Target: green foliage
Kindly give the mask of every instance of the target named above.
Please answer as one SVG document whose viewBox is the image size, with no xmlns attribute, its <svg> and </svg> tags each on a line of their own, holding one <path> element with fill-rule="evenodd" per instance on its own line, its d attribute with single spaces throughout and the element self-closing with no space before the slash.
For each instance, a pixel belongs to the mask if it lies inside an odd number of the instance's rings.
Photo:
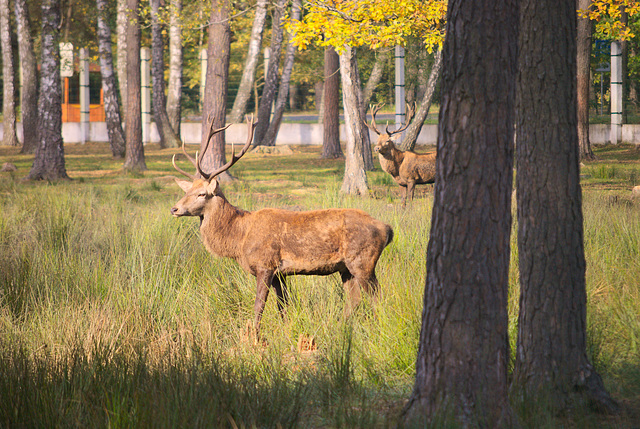
<svg viewBox="0 0 640 429">
<path fill-rule="evenodd" d="M 115 170 L 107 147 L 91 158 L 80 152 L 97 149 L 90 145 L 65 147 L 71 177 L 85 179 L 55 184 L 18 182 L 7 175 L 0 176 L 0 424 L 5 427 L 222 427 L 393 427 L 414 383 L 416 354 L 422 313 L 426 253 L 432 201 L 431 187 L 420 187 L 411 208 L 399 208 L 399 188 L 380 170 L 368 173 L 374 197 L 365 200 L 339 194 L 344 165 L 342 160 L 321 160 L 318 148 L 300 147 L 291 157 L 248 155 L 232 169 L 240 181 L 222 185 L 230 202 L 249 210 L 270 207 L 301 209 L 354 206 L 393 226 L 396 237 L 383 253 L 376 270 L 382 290 L 375 304 L 368 301 L 349 319 L 343 318 L 343 293 L 339 277 L 290 277 L 291 302 L 285 322 L 280 318 L 273 296 L 268 300 L 263 321 L 264 344 L 255 347 L 244 335 L 245 322 L 252 317 L 255 281 L 234 262 L 208 255 L 198 236 L 198 219 L 172 219 L 168 210 L 182 194 L 169 176 L 172 151 L 146 146 L 149 172 L 134 178 Z M 582 168 L 616 172 L 607 178 L 590 177 L 584 181 L 585 245 L 587 260 L 589 354 L 614 396 L 636 407 L 640 387 L 640 326 L 637 315 L 640 311 L 640 263 L 640 209 L 637 202 L 609 204 L 609 195 L 623 195 L 639 157 L 623 149 L 595 148 L 600 161 Z M 539 397 L 517 409 L 524 427 L 558 427 L 572 425 L 548 413 L 543 400 Z M 514 236 L 511 247 L 509 318 L 511 341 L 515 340 L 518 306 L 517 249 Z M 625 426 L 625 416 L 605 422 L 584 411 L 583 417 L 568 416 L 576 427 Z M 29 158 L 13 148 L 0 149 L 0 154 L 16 164 L 22 176 L 29 170 Z M 299 338 L 314 338 L 317 350 L 297 352 Z"/>
</svg>

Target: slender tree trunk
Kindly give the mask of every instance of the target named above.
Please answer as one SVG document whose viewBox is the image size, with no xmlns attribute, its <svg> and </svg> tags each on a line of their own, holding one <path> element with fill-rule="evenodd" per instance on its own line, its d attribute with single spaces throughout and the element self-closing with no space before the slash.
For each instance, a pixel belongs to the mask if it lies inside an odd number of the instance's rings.
<svg viewBox="0 0 640 429">
<path fill-rule="evenodd" d="M 324 53 L 324 73 L 325 77 L 323 98 L 324 102 L 323 139 L 322 158 L 329 159 L 341 158 L 343 155 L 340 144 L 339 121 L 339 100 L 340 68 L 339 57 L 333 47 L 326 47 Z"/>
<path fill-rule="evenodd" d="M 254 145 L 266 145 L 267 141 L 264 138 L 271 120 L 272 105 L 278 89 L 278 72 L 281 52 L 283 41 L 283 25 L 282 20 L 287 0 L 277 0 L 274 9 L 272 21 L 272 38 L 270 46 L 270 60 L 268 66 L 265 82 L 259 104 L 258 115 L 258 123 L 256 126 L 254 136 Z"/>
<path fill-rule="evenodd" d="M 164 51 L 165 44 L 159 17 L 159 9 L 163 4 L 163 0 L 150 0 L 151 10 L 152 53 L 153 116 L 160 139 L 160 148 L 173 148 L 181 146 L 181 142 L 179 137 L 175 132 L 169 120 L 166 110 L 166 104 L 164 72 Z"/>
<path fill-rule="evenodd" d="M 127 50 L 127 71 L 126 75 L 127 85 L 127 102 L 125 112 L 125 126 L 126 148 L 125 160 L 123 168 L 130 171 L 143 171 L 147 169 L 145 159 L 142 138 L 141 97 L 141 68 L 140 59 L 141 31 L 139 21 L 139 0 L 127 0 L 126 38 Z"/>
<path fill-rule="evenodd" d="M 15 0 L 15 10 L 17 29 L 21 79 L 20 103 L 21 109 L 21 119 L 23 131 L 23 141 L 21 153 L 34 153 L 38 142 L 37 131 L 38 110 L 37 73 L 36 60 L 31 32 L 31 26 L 28 8 L 25 0 Z"/>
<path fill-rule="evenodd" d="M 277 137 L 288 96 L 289 84 L 293 68 L 296 48 L 290 39 L 286 50 L 281 79 L 278 90 L 278 95 L 275 102 L 273 117 L 271 121 L 264 137 L 265 145 L 270 146 L 275 146 Z M 291 20 L 296 21 L 300 19 L 302 5 L 300 0 L 293 0 Z"/>
<path fill-rule="evenodd" d="M 124 134 L 118 101 L 118 93 L 116 77 L 114 73 L 111 40 L 111 31 L 106 18 L 107 6 L 107 0 L 97 0 L 98 22 L 98 28 L 97 32 L 100 58 L 100 67 L 104 100 L 105 117 L 110 145 L 113 157 L 118 158 L 123 158 L 125 154 L 125 139 Z"/>
<path fill-rule="evenodd" d="M 116 34 L 117 62 L 117 75 L 120 97 L 121 105 L 126 111 L 126 106 L 128 106 L 127 99 L 127 39 L 126 35 L 127 27 L 127 0 L 117 0 L 117 11 Z"/>
<path fill-rule="evenodd" d="M 517 53 L 518 1 L 451 0 L 448 7 L 447 34 L 443 49 L 442 102 L 439 119 L 438 153 L 432 217 L 427 254 L 427 271 L 415 387 L 403 415 L 404 423 L 411 427 L 437 425 L 444 427 L 512 427 L 516 424 L 508 401 L 507 370 L 509 353 L 507 304 L 510 249 L 514 130 L 515 82 Z"/>
<path fill-rule="evenodd" d="M 363 156 L 364 134 L 368 132 L 364 124 L 364 119 L 361 115 L 360 105 L 361 105 L 359 80 L 357 74 L 357 62 L 355 49 L 347 46 L 344 51 L 339 57 L 341 78 L 343 93 L 344 112 L 347 135 L 345 170 L 341 192 L 354 195 L 368 196 L 369 192 Z"/>
<path fill-rule="evenodd" d="M 18 141 L 16 131 L 16 119 L 15 92 L 13 54 L 11 39 L 10 17 L 9 0 L 0 0 L 0 41 L 2 53 L 3 89 L 3 137 L 2 144 L 9 146 L 18 146 Z"/>
<path fill-rule="evenodd" d="M 391 50 L 382 50 L 377 54 L 372 71 L 363 90 L 362 101 L 362 110 L 365 114 L 371 101 L 371 99 L 376 88 L 380 83 L 386 66 L 391 56 Z"/>
<path fill-rule="evenodd" d="M 522 0 L 519 42 L 517 130 L 516 154 L 519 269 L 520 273 L 520 305 L 517 346 L 512 391 L 523 401 L 536 396 L 548 399 L 550 408 L 560 411 L 573 409 L 587 402 L 604 410 L 613 410 L 617 407 L 605 390 L 601 378 L 588 360 L 586 348 L 586 299 L 582 204 L 579 174 L 579 154 L 577 130 L 576 33 L 576 5 L 571 2 L 558 2 L 554 0 Z M 544 73 L 540 68 L 544 63 Z"/>
<path fill-rule="evenodd" d="M 237 123 L 242 121 L 242 117 L 246 111 L 247 104 L 251 96 L 251 93 L 255 79 L 256 71 L 259 59 L 260 51 L 267 13 L 268 0 L 258 0 L 250 38 L 246 61 L 243 69 L 243 73 L 230 116 L 230 122 Z"/>
<path fill-rule="evenodd" d="M 62 95 L 60 73 L 59 31 L 61 13 L 59 0 L 42 0 L 41 6 L 42 16 L 41 39 L 41 63 L 40 86 L 38 104 L 38 120 L 37 124 L 38 136 L 38 142 L 32 167 L 27 177 L 30 180 L 49 180 L 68 179 L 65 165 L 64 150 L 62 135 L 62 114 L 61 105 Z"/>
<path fill-rule="evenodd" d="M 580 152 L 580 158 L 584 160 L 592 160 L 596 158 L 591 147 L 589 133 L 589 103 L 590 81 L 590 67 L 592 23 L 588 17 L 582 18 L 578 17 L 577 26 L 577 100 L 578 140 Z M 592 0 L 578 0 L 578 4 L 577 8 L 581 10 L 588 10 Z"/>
<path fill-rule="evenodd" d="M 363 90 L 362 89 L 359 71 L 357 68 L 356 71 L 355 76 L 360 93 L 359 110 L 360 108 L 360 115 L 364 120 L 366 117 L 366 112 L 373 93 L 373 92 L 381 80 L 388 57 L 385 58 L 384 52 L 381 55 L 377 56 L 372 72 Z M 373 156 L 371 148 L 370 134 L 369 133 L 368 128 L 364 128 L 365 131 L 363 135 L 363 157 L 364 167 L 366 171 L 372 171 L 375 169 L 373 161 Z"/>
<path fill-rule="evenodd" d="M 182 6 L 182 0 L 171 0 L 169 36 L 169 55 L 170 59 L 168 89 L 166 109 L 170 124 L 177 136 L 180 136 L 181 118 L 182 77 L 183 59 L 182 36 L 182 24 L 181 20 Z"/>
<path fill-rule="evenodd" d="M 213 122 L 213 128 L 218 129 L 224 127 L 226 122 L 226 105 L 227 101 L 230 54 L 230 42 L 231 34 L 229 20 L 229 5 L 228 0 L 212 0 L 212 8 L 209 28 L 208 61 L 202 125 L 201 150 L 202 156 L 201 164 L 204 171 L 209 172 L 226 164 L 225 149 L 226 140 L 224 131 L 215 134 L 207 152 L 203 153 L 207 140 L 208 134 Z M 224 172 L 217 179 L 222 180 L 231 180 L 232 176 L 228 172 Z"/>
<path fill-rule="evenodd" d="M 442 51 L 438 50 L 435 54 L 435 58 L 432 67 L 427 84 L 426 90 L 423 95 L 420 106 L 412 122 L 406 130 L 405 129 L 403 141 L 399 146 L 402 151 L 414 150 L 417 139 L 428 115 L 442 67 Z"/>
</svg>

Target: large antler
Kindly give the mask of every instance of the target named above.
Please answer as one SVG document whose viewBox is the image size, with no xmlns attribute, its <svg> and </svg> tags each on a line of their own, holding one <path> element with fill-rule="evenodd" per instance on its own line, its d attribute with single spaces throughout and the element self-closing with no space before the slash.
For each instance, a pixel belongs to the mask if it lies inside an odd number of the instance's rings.
<svg viewBox="0 0 640 429">
<path fill-rule="evenodd" d="M 367 123 L 365 119 L 365 125 L 377 134 L 381 136 L 381 133 L 377 128 L 375 121 L 375 116 L 378 112 L 384 105 L 384 103 L 380 103 L 378 104 L 369 106 L 371 115 L 372 116 L 371 123 L 371 124 Z"/>
<path fill-rule="evenodd" d="M 407 103 L 407 112 L 405 116 L 405 124 L 396 130 L 392 131 L 391 132 L 388 128 L 388 123 L 385 128 L 386 134 L 390 137 L 394 135 L 402 132 L 406 130 L 408 127 L 415 114 L 415 102 L 412 106 Z"/>
<path fill-rule="evenodd" d="M 246 153 L 252 143 L 255 127 L 258 121 L 254 122 L 253 121 L 254 116 L 252 115 L 246 117 L 248 130 L 247 132 L 248 136 L 245 144 L 238 155 L 235 154 L 235 149 L 232 144 L 232 151 L 231 160 L 213 172 L 209 174 L 204 173 L 201 169 L 199 165 L 199 159 L 197 159 L 197 169 L 201 176 L 207 180 L 210 180 L 223 172 L 227 170 L 233 165 Z M 212 134 L 210 132 L 210 136 L 222 130 L 223 129 L 217 130 Z M 207 141 L 207 145 L 204 150 L 203 155 L 209 145 Z"/>
<path fill-rule="evenodd" d="M 208 179 L 209 177 L 200 170 L 199 165 L 198 158 L 198 154 L 196 151 L 196 158 L 191 157 L 186 151 L 185 147 L 185 143 L 183 140 L 182 147 L 182 151 L 186 158 L 192 163 L 196 170 L 203 178 Z M 206 144 L 204 149 L 203 154 L 205 153 L 208 147 L 209 143 L 211 139 L 215 134 L 228 128 L 231 124 L 219 129 L 213 129 L 213 120 L 210 114 L 209 118 L 210 122 L 210 129 L 208 135 Z M 172 159 L 172 163 L 175 169 L 179 172 L 192 180 L 196 180 L 198 178 L 194 175 L 186 172 L 177 166 L 175 161 L 176 155 L 175 153 Z"/>
<path fill-rule="evenodd" d="M 211 119 L 210 123 L 211 123 L 209 132 L 206 141 L 205 146 L 202 152 L 202 158 L 207 151 L 210 142 L 213 136 L 218 133 L 228 128 L 233 124 L 229 124 L 224 127 L 218 129 L 214 129 L 214 119 L 209 116 Z M 200 176 L 206 180 L 210 180 L 211 177 L 215 177 L 215 175 L 205 173 L 200 167 L 199 158 L 196 152 L 196 158 L 195 163 L 196 169 Z"/>
</svg>

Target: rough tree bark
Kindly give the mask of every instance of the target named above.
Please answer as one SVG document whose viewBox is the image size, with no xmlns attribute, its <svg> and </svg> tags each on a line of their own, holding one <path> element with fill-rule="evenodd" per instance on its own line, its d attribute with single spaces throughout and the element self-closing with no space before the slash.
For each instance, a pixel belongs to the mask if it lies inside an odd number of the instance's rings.
<svg viewBox="0 0 640 429">
<path fill-rule="evenodd" d="M 32 153 L 35 151 L 38 141 L 36 124 L 38 116 L 37 69 L 28 8 L 25 0 L 15 0 L 15 10 L 17 29 L 20 64 L 21 80 L 22 84 L 20 94 L 21 118 L 23 133 L 23 141 L 21 153 Z"/>
<path fill-rule="evenodd" d="M 404 133 L 404 137 L 399 147 L 402 151 L 414 150 L 418 136 L 427 117 L 429 112 L 439 76 L 442 68 L 442 51 L 438 50 L 435 54 L 434 63 L 433 63 L 425 91 L 418 110 L 412 122 Z"/>
<path fill-rule="evenodd" d="M 140 57 L 141 33 L 139 21 L 139 0 L 127 0 L 126 36 L 127 52 L 127 65 L 126 74 L 127 84 L 126 88 L 127 96 L 127 102 L 125 110 L 125 126 L 126 148 L 125 160 L 123 168 L 130 171 L 143 171 L 147 169 L 145 159 L 142 138 L 141 97 L 141 80 Z"/>
<path fill-rule="evenodd" d="M 355 49 L 347 46 L 339 56 L 341 80 L 343 92 L 343 101 L 345 122 L 347 138 L 346 149 L 345 170 L 341 192 L 355 195 L 368 196 L 369 192 L 363 154 L 364 134 L 368 133 L 360 110 L 361 98 L 359 80 L 357 74 L 357 62 Z"/>
<path fill-rule="evenodd" d="M 164 51 L 165 43 L 159 16 L 160 7 L 163 7 L 163 0 L 150 0 L 151 10 L 152 55 L 152 76 L 153 112 L 154 120 L 160 139 L 160 148 L 173 148 L 181 146 L 181 142 L 179 137 L 175 132 L 169 120 L 166 110 L 166 105 L 164 67 Z"/>
<path fill-rule="evenodd" d="M 226 106 L 228 91 L 228 82 L 230 55 L 230 42 L 231 34 L 229 22 L 229 5 L 228 0 L 212 0 L 212 7 L 209 27 L 208 60 L 206 83 L 202 121 L 201 148 L 200 153 L 202 153 L 213 121 L 213 128 L 218 129 L 224 127 L 226 122 Z M 201 159 L 201 165 L 205 173 L 226 164 L 225 149 L 226 138 L 225 130 L 214 135 L 208 150 Z M 231 180 L 232 176 L 226 171 L 217 178 L 222 181 Z"/>
<path fill-rule="evenodd" d="M 584 160 L 594 160 L 595 156 L 591 148 L 589 132 L 589 103 L 590 81 L 590 68 L 592 23 L 588 17 L 582 18 L 578 17 L 577 26 L 577 104 L 578 138 L 580 153 L 580 158 Z M 578 4 L 577 8 L 581 10 L 587 10 L 591 4 L 592 0 L 578 0 Z"/>
<path fill-rule="evenodd" d="M 288 97 L 290 85 L 289 84 L 293 68 L 295 53 L 297 49 L 290 39 L 285 54 L 282 74 L 278 90 L 278 94 L 274 106 L 274 111 L 271 121 L 263 139 L 266 146 L 275 146 L 277 136 Z M 302 0 L 293 0 L 291 16 L 290 19 L 296 21 L 300 19 L 302 4 Z"/>
<path fill-rule="evenodd" d="M 18 146 L 18 141 L 16 131 L 15 81 L 14 76 L 13 51 L 11 40 L 10 15 L 9 0 L 0 0 L 0 40 L 2 55 L 3 95 L 3 135 L 2 144 L 8 146 Z"/>
<path fill-rule="evenodd" d="M 41 66 L 37 129 L 38 143 L 36 147 L 33 165 L 27 177 L 30 180 L 49 180 L 68 179 L 65 164 L 63 140 L 61 132 L 62 128 L 62 111 L 61 107 L 62 95 L 60 72 L 59 32 L 60 16 L 60 0 L 43 0 L 41 4 L 42 17 L 41 34 Z"/>
<path fill-rule="evenodd" d="M 519 269 L 520 273 L 520 306 L 517 347 L 512 390 L 520 398 L 542 397 L 548 399 L 550 408 L 560 411 L 588 402 L 603 410 L 613 411 L 617 407 L 605 390 L 601 379 L 589 361 L 586 350 L 586 313 L 585 264 L 577 129 L 576 36 L 576 5 L 572 2 L 558 2 L 554 0 L 521 0 L 521 11 L 517 86 L 518 98 L 516 124 L 518 136 L 516 150 Z"/>
<path fill-rule="evenodd" d="M 121 105 L 126 111 L 127 101 L 127 39 L 126 35 L 127 27 L 127 0 L 117 0 L 116 42 L 117 56 L 117 74 L 120 97 Z"/>
<path fill-rule="evenodd" d="M 339 57 L 333 47 L 326 47 L 324 53 L 324 74 L 325 78 L 323 99 L 324 101 L 323 124 L 323 139 L 322 158 L 329 159 L 334 159 L 344 157 L 340 144 L 339 121 L 339 98 L 340 70 Z"/>
<path fill-rule="evenodd" d="M 181 109 L 182 87 L 183 52 L 182 41 L 182 24 L 181 20 L 182 6 L 182 0 L 170 0 L 169 45 L 169 73 L 166 110 L 169 121 L 176 135 L 180 137 L 181 127 Z"/>
<path fill-rule="evenodd" d="M 443 49 L 442 102 L 439 118 L 438 154 L 432 218 L 427 254 L 427 271 L 419 348 L 416 366 L 416 381 L 412 395 L 403 413 L 403 424 L 415 427 L 445 422 L 441 426 L 464 427 L 512 427 L 514 418 L 508 400 L 507 370 L 509 353 L 507 309 L 511 222 L 511 194 L 513 171 L 515 80 L 517 55 L 518 0 L 497 0 L 493 2 L 478 0 L 450 0 L 447 14 L 447 34 Z"/>
<path fill-rule="evenodd" d="M 268 66 L 265 82 L 259 104 L 258 113 L 258 123 L 256 126 L 254 134 L 254 145 L 266 145 L 267 143 L 264 137 L 267 131 L 270 121 L 272 106 L 278 87 L 278 72 L 281 52 L 283 41 L 283 25 L 282 21 L 287 0 L 277 0 L 274 6 L 272 21 L 272 38 L 270 46 L 270 60 Z"/>
<path fill-rule="evenodd" d="M 382 51 L 376 58 L 372 71 L 363 89 L 360 89 L 360 102 L 359 106 L 361 118 L 366 119 L 366 114 L 372 95 L 382 78 L 385 67 L 390 57 L 390 51 Z M 373 156 L 371 146 L 370 134 L 368 128 L 364 128 L 363 143 L 363 157 L 364 167 L 366 171 L 372 171 L 375 169 L 373 161 Z M 358 88 L 361 88 L 361 82 L 359 70 L 356 70 L 356 76 Z"/>
<path fill-rule="evenodd" d="M 102 83 L 104 102 L 105 118 L 110 145 L 113 157 L 118 158 L 123 158 L 125 154 L 125 139 L 124 134 L 118 101 L 118 93 L 116 77 L 114 73 L 112 52 L 111 35 L 111 30 L 108 24 L 106 15 L 107 11 L 107 0 L 97 0 L 97 7 L 98 17 L 97 30 L 100 60 L 100 67 Z"/>
<path fill-rule="evenodd" d="M 240 84 L 234 102 L 230 115 L 230 122 L 237 123 L 242 121 L 242 117 L 246 111 L 246 107 L 251 95 L 255 78 L 266 19 L 268 2 L 267 0 L 258 0 L 256 6 L 256 10 L 251 33 L 247 55 Z"/>
</svg>

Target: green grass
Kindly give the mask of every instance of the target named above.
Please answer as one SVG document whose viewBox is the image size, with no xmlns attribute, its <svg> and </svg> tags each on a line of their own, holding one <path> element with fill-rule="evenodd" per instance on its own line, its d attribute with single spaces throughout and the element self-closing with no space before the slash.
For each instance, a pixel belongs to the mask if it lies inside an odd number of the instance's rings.
<svg viewBox="0 0 640 429">
<path fill-rule="evenodd" d="M 255 346 L 243 335 L 246 322 L 252 318 L 255 280 L 232 261 L 211 257 L 199 240 L 197 219 L 171 217 L 168 210 L 181 196 L 169 160 L 176 151 L 145 147 L 148 172 L 134 177 L 121 172 L 121 162 L 110 159 L 107 145 L 66 146 L 67 166 L 72 181 L 53 183 L 23 183 L 32 159 L 11 148 L 0 148 L 0 158 L 18 165 L 18 173 L 0 175 L 0 427 L 392 427 L 412 389 L 422 306 L 426 248 L 432 205 L 432 186 L 419 187 L 412 208 L 399 208 L 399 190 L 380 169 L 367 174 L 373 197 L 365 200 L 339 194 L 345 161 L 319 159 L 319 148 L 299 147 L 291 157 L 247 154 L 232 170 L 241 181 L 222 185 L 229 200 L 242 208 L 283 207 L 309 209 L 328 207 L 357 207 L 390 224 L 395 230 L 394 241 L 383 253 L 376 270 L 382 286 L 377 305 L 365 304 L 349 321 L 342 318 L 343 294 L 338 276 L 289 278 L 292 298 L 286 322 L 280 319 L 273 297 L 269 299 L 263 320 L 264 345 Z M 568 421 L 572 427 L 630 427 L 640 408 L 640 220 L 638 202 L 630 199 L 630 189 L 640 171 L 639 157 L 632 147 L 597 148 L 598 161 L 584 165 L 585 248 L 588 262 L 589 354 L 612 394 L 629 409 L 613 421 L 589 415 Z M 567 421 L 548 416 L 543 407 L 522 409 L 523 427 L 567 427 Z M 517 310 L 517 257 L 514 237 L 512 244 L 511 288 L 509 309 L 511 342 L 515 341 Z M 318 348 L 310 352 L 296 351 L 299 338 L 314 339 Z"/>
</svg>

